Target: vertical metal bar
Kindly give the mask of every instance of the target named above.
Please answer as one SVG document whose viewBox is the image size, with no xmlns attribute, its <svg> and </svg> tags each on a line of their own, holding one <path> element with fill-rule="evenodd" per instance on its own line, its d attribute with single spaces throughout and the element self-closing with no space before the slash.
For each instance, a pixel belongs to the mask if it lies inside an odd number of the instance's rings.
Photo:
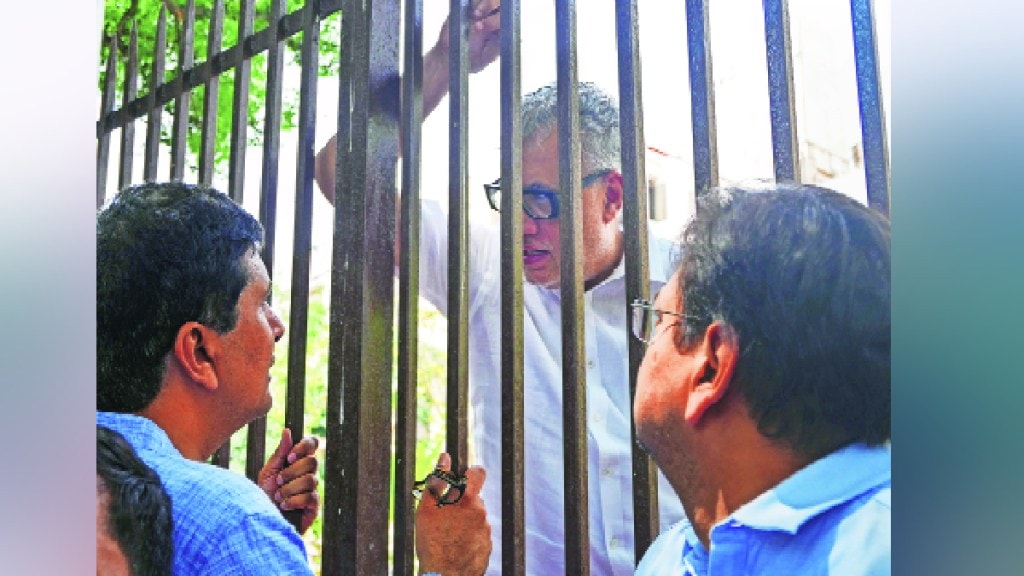
<svg viewBox="0 0 1024 576">
<path fill-rule="evenodd" d="M 792 60 L 788 6 L 788 0 L 763 0 L 765 25 L 766 45 L 774 170 L 776 181 L 798 181 L 800 177 L 798 140 L 793 88 Z"/>
<path fill-rule="evenodd" d="M 159 159 L 159 150 L 162 116 L 162 108 L 157 101 L 157 88 L 164 82 L 166 43 L 166 8 L 164 5 L 160 11 L 152 61 L 149 93 L 147 99 L 148 114 L 143 173 L 144 182 L 154 182 L 157 177 L 157 171 Z"/>
<path fill-rule="evenodd" d="M 361 281 L 365 264 L 362 254 L 353 247 L 364 242 L 365 222 L 361 219 L 365 197 L 358 188 L 366 184 L 366 115 L 352 110 L 353 92 L 366 95 L 368 49 L 365 7 L 361 0 L 343 0 L 339 45 L 340 59 L 338 120 L 334 211 L 335 215 L 329 337 L 327 435 L 322 539 L 337 544 L 322 550 L 322 569 L 325 574 L 355 574 L 358 523 L 354 513 L 359 493 L 346 476 L 357 473 L 360 458 L 353 448 L 359 440 L 357 395 L 352 393 L 362 385 L 359 379 L 359 350 L 364 329 L 361 303 L 362 291 Z M 340 446 L 343 442 L 347 445 L 343 451 Z M 360 144 L 353 147 L 354 138 Z"/>
<path fill-rule="evenodd" d="M 231 452 L 231 441 L 230 438 L 216 450 L 211 459 L 210 463 L 212 464 L 226 469 L 229 468 Z"/>
<path fill-rule="evenodd" d="M 687 40 L 691 97 L 691 116 L 693 140 L 693 161 L 695 184 L 695 194 L 699 197 L 719 184 L 717 148 L 717 136 L 715 116 L 715 102 L 711 52 L 708 31 L 708 7 L 705 0 L 686 0 Z"/>
<path fill-rule="evenodd" d="M 172 130 L 170 179 L 174 181 L 182 181 L 184 177 L 185 157 L 189 124 L 189 115 L 191 96 L 191 90 L 185 90 L 175 98 L 174 116 Z M 180 39 L 179 68 L 178 75 L 184 78 L 187 73 L 192 69 L 194 61 L 194 39 L 195 5 L 194 0 L 188 0 L 185 11 L 183 28 Z"/>
<path fill-rule="evenodd" d="M 135 121 L 131 120 L 126 122 L 122 129 L 121 137 L 120 162 L 118 185 L 118 191 L 131 184 L 134 152 L 134 141 Z M 137 96 L 138 52 L 137 21 L 132 27 L 126 68 L 123 87 L 122 109 Z"/>
<path fill-rule="evenodd" d="M 254 0 L 242 0 L 240 4 L 237 43 L 243 55 L 243 59 L 234 71 L 233 105 L 228 176 L 228 194 L 235 202 L 242 203 L 244 190 L 244 172 L 247 136 L 249 89 L 251 74 L 251 60 L 245 56 L 247 40 L 252 34 L 254 17 Z"/>
<path fill-rule="evenodd" d="M 325 548 L 323 570 L 329 574 L 383 574 L 387 572 L 391 432 L 392 320 L 394 291 L 395 171 L 398 149 L 397 125 L 390 111 L 369 102 L 398 102 L 397 63 L 399 18 L 398 3 L 346 0 L 343 9 L 343 36 L 353 35 L 344 45 L 339 115 L 351 114 L 350 121 L 338 123 L 350 131 L 338 137 L 340 155 L 337 169 L 344 169 L 342 194 L 336 197 L 328 392 L 327 488 L 325 492 L 324 540 L 332 543 L 331 550 Z M 345 108 L 350 100 L 357 105 L 350 110 Z"/>
<path fill-rule="evenodd" d="M 468 394 L 468 196 L 468 33 L 470 0 L 450 0 L 449 43 L 450 48 L 449 75 L 449 252 L 447 383 L 447 450 L 453 460 L 453 469 L 465 468 L 468 449 L 468 421 L 466 401 Z"/>
<path fill-rule="evenodd" d="M 635 298 L 649 298 L 648 240 L 647 229 L 648 212 L 641 84 L 641 67 L 638 35 L 637 0 L 616 0 L 620 116 L 620 129 L 622 165 L 626 287 L 625 298 L 626 318 L 630 317 L 629 306 Z M 631 436 L 633 440 L 632 462 L 635 557 L 637 564 L 659 531 L 657 488 L 657 470 L 652 460 L 636 439 L 635 426 L 630 418 Z M 637 372 L 645 351 L 642 343 L 627 334 L 629 367 L 630 400 L 635 398 Z"/>
<path fill-rule="evenodd" d="M 198 165 L 199 169 L 199 183 L 204 186 L 211 186 L 216 160 L 216 151 L 219 89 L 220 75 L 213 75 L 205 84 L 203 118 L 201 134 L 201 145 Z M 207 50 L 207 62 L 211 61 L 220 50 L 222 39 L 222 29 L 224 14 L 224 0 L 214 0 L 213 11 L 209 26 Z"/>
<path fill-rule="evenodd" d="M 525 572 L 524 430 L 523 254 L 522 163 L 521 14 L 519 0 L 502 0 L 501 11 L 501 155 L 502 204 L 501 209 L 501 283 L 504 293 L 501 300 L 502 360 L 502 471 L 502 560 L 501 573 L 513 576 L 523 576 Z"/>
<path fill-rule="evenodd" d="M 417 415 L 417 381 L 420 211 L 420 189 L 423 104 L 422 83 L 423 65 L 422 52 L 423 30 L 423 13 L 422 0 L 406 0 L 404 15 L 404 42 L 401 123 L 402 175 L 399 285 L 396 432 L 394 499 L 394 575 L 411 576 L 414 572 L 414 502 L 409 489 L 415 480 Z"/>
<path fill-rule="evenodd" d="M 559 169 L 559 188 L 564 193 L 559 225 L 561 249 L 562 370 L 563 386 L 564 498 L 566 573 L 587 576 L 589 572 L 588 481 L 586 399 L 585 343 L 583 299 L 581 169 L 581 151 L 579 135 L 579 104 L 576 51 L 576 0 L 556 2 L 557 92 Z"/>
<path fill-rule="evenodd" d="M 98 131 L 97 162 L 97 208 L 101 208 L 104 202 L 109 162 L 109 150 L 110 132 L 103 127 L 104 118 L 113 110 L 117 70 L 116 66 L 118 50 L 117 35 L 112 35 L 105 72 L 104 85 L 101 100 L 101 106 L 98 124 Z"/>
<path fill-rule="evenodd" d="M 870 0 L 851 0 L 852 23 L 858 90 L 858 99 L 861 122 L 868 204 L 888 215 L 890 207 L 890 175 L 888 146 L 883 103 L 881 96 L 873 4 Z"/>
<path fill-rule="evenodd" d="M 292 265 L 288 378 L 288 390 L 285 417 L 285 424 L 296 438 L 301 437 L 304 430 L 307 340 L 312 232 L 313 183 L 315 150 L 314 145 L 315 131 L 320 20 L 315 18 L 304 28 L 301 50 L 300 99 L 298 123 L 298 146 L 296 162 L 296 198 Z M 277 105 L 280 105 L 280 88 L 278 85 L 278 98 Z"/>
<path fill-rule="evenodd" d="M 199 184 L 205 186 L 211 186 L 216 158 L 216 140 L 218 113 L 219 75 L 211 76 L 205 87 L 204 100 L 203 123 L 201 135 L 201 147 L 199 159 Z M 207 61 L 211 61 L 220 50 L 222 35 L 222 27 L 224 12 L 224 0 L 215 0 L 209 29 L 207 51 Z M 212 458 L 211 463 L 226 468 L 230 465 L 230 437 L 217 451 Z"/>
<path fill-rule="evenodd" d="M 268 50 L 265 98 L 265 116 L 263 126 L 264 137 L 261 175 L 259 216 L 266 232 L 261 255 L 270 277 L 274 277 L 273 271 L 276 230 L 278 170 L 280 139 L 281 79 L 283 70 L 282 41 L 278 36 L 280 20 L 284 13 L 283 0 L 271 0 L 268 29 L 273 38 Z M 266 456 L 266 431 L 267 423 L 265 415 L 249 423 L 247 433 L 246 475 L 255 481 Z M 295 332 L 290 332 L 289 343 L 297 336 L 305 338 L 305 325 L 288 324 Z M 297 441 L 302 437 L 302 425 L 292 431 L 292 438 Z M 289 374 L 288 398 L 286 405 L 291 402 L 292 384 Z M 289 511 L 284 514 L 299 519 L 301 511 Z"/>
</svg>

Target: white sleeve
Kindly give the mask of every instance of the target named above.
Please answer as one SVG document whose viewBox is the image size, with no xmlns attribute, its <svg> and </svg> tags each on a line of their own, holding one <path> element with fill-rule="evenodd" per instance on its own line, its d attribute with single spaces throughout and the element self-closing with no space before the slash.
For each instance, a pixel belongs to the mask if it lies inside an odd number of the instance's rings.
<svg viewBox="0 0 1024 576">
<path fill-rule="evenodd" d="M 448 232 L 449 226 L 448 215 L 436 200 L 422 200 L 421 207 L 420 261 L 420 293 L 442 313 L 447 316 L 448 296 L 448 263 L 449 251 Z M 500 270 L 499 235 L 497 230 L 491 227 L 470 225 L 468 246 L 469 256 L 469 290 L 470 308 L 474 306 L 481 287 L 485 283 L 493 281 Z"/>
</svg>

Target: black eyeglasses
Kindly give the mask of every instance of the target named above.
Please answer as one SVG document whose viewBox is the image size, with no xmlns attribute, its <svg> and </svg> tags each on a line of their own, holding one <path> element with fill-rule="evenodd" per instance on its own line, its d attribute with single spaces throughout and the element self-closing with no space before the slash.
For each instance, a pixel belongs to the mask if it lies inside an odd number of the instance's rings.
<svg viewBox="0 0 1024 576">
<path fill-rule="evenodd" d="M 559 214 L 559 206 L 557 196 L 557 191 L 538 185 L 523 188 L 523 208 L 526 215 L 535 220 L 556 218 Z M 501 187 L 500 178 L 491 183 L 484 185 L 486 195 L 492 209 L 500 212 L 501 206 Z M 614 171 L 609 169 L 602 169 L 584 177 L 581 184 L 581 189 L 585 189 Z"/>
<path fill-rule="evenodd" d="M 458 475 L 442 470 L 438 468 L 431 472 L 422 480 L 414 482 L 413 495 L 418 501 L 422 496 L 424 489 L 430 491 L 437 501 L 438 507 L 457 503 L 463 497 L 466 487 L 466 480 L 465 476 Z M 430 483 L 431 478 L 436 478 L 445 482 L 445 487 L 439 494 Z"/>
<path fill-rule="evenodd" d="M 662 310 L 654 308 L 651 302 L 643 299 L 636 299 L 631 305 L 632 310 L 631 321 L 631 327 L 633 335 L 639 340 L 645 344 L 651 344 L 653 328 L 661 321 L 662 315 L 669 315 L 678 317 L 682 319 L 691 318 L 691 317 L 681 313 Z M 682 320 L 673 324 L 681 324 Z"/>
</svg>

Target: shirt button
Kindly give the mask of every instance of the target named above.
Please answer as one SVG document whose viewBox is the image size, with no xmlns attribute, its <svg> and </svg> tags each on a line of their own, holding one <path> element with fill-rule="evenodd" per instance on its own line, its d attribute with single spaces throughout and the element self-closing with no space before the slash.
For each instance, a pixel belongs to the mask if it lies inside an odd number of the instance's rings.
<svg viewBox="0 0 1024 576">
<path fill-rule="evenodd" d="M 614 471 L 614 467 L 610 465 L 605 465 L 602 469 L 602 474 L 605 476 L 610 476 L 612 475 Z"/>
<path fill-rule="evenodd" d="M 609 544 L 611 548 L 619 548 L 620 544 L 621 544 L 619 539 L 616 537 L 612 537 L 609 543 Z"/>
<path fill-rule="evenodd" d="M 588 359 L 586 364 L 588 368 L 594 368 L 595 363 L 594 362 L 592 359 Z"/>
</svg>

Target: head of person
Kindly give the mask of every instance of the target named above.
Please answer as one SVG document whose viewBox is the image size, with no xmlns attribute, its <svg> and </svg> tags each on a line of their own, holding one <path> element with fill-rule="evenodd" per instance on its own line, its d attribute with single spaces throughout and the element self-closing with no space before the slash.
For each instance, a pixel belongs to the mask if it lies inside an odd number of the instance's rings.
<svg viewBox="0 0 1024 576">
<path fill-rule="evenodd" d="M 268 386 L 274 343 L 282 337 L 285 328 L 268 303 L 270 281 L 258 252 L 263 234 L 261 224 L 223 193 L 215 190 L 181 183 L 152 183 L 125 188 L 97 216 L 97 410 L 124 413 L 140 413 L 160 395 L 173 359 L 176 371 L 218 393 L 218 402 L 236 412 L 223 417 L 243 420 L 238 426 L 267 412 L 271 403 Z"/>
<path fill-rule="evenodd" d="M 621 260 L 623 247 L 621 220 L 623 197 L 620 151 L 619 110 L 614 100 L 592 83 L 579 83 L 579 138 L 581 146 L 583 275 L 587 288 L 592 287 L 609 276 Z M 561 246 L 559 222 L 567 190 L 561 190 L 559 175 L 557 85 L 551 83 L 525 96 L 522 102 L 522 173 L 524 213 L 523 225 L 524 243 L 523 265 L 524 277 L 528 282 L 549 288 L 558 288 L 560 280 Z"/>
<path fill-rule="evenodd" d="M 131 446 L 119 433 L 102 426 L 97 426 L 97 573 L 113 576 L 170 576 L 173 553 L 171 502 L 156 473 L 140 460 Z"/>
<path fill-rule="evenodd" d="M 655 457 L 669 457 L 703 428 L 704 432 L 730 404 L 741 406 L 742 420 L 755 426 L 758 436 L 808 462 L 854 442 L 878 445 L 890 438 L 890 223 L 886 216 L 834 191 L 808 185 L 782 184 L 763 189 L 724 189 L 712 191 L 698 203 L 698 212 L 682 234 L 680 266 L 653 303 L 656 309 L 686 315 L 661 314 L 639 372 L 634 414 L 638 435 Z"/>
</svg>

